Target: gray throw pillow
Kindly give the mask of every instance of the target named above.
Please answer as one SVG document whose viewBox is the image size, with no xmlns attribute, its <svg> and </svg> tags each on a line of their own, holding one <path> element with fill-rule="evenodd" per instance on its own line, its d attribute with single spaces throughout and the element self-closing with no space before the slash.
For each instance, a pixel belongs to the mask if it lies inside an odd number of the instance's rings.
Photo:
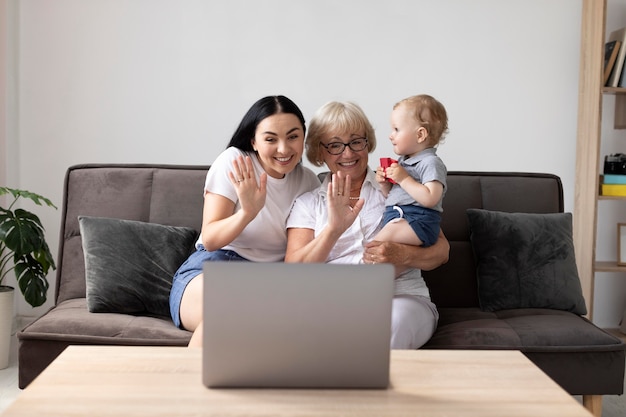
<svg viewBox="0 0 626 417">
<path fill-rule="evenodd" d="M 166 226 L 158 224 L 118 219 L 78 216 L 86 269 L 86 296 L 89 311 L 95 313 L 106 312 L 132 314 L 140 314 L 170 317 L 169 296 L 173 275 L 193 250 L 198 233 L 191 228 Z"/>
<path fill-rule="evenodd" d="M 587 313 L 575 260 L 572 232 L 572 213 L 531 214 L 527 213 L 509 213 L 476 209 L 467 209 L 470 231 L 470 238 L 477 265 L 478 293 L 481 309 L 488 311 L 521 308 L 544 308 L 568 311 L 580 315 Z"/>
</svg>

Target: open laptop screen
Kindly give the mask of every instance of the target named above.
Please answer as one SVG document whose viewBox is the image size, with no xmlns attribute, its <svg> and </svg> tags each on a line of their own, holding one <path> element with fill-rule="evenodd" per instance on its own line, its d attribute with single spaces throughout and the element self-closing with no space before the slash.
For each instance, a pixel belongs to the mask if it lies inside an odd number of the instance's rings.
<svg viewBox="0 0 626 417">
<path fill-rule="evenodd" d="M 344 388 L 387 388 L 389 380 L 389 360 L 394 271 L 392 265 L 357 265 L 230 262 L 208 262 L 204 264 L 203 383 L 209 387 Z"/>
</svg>

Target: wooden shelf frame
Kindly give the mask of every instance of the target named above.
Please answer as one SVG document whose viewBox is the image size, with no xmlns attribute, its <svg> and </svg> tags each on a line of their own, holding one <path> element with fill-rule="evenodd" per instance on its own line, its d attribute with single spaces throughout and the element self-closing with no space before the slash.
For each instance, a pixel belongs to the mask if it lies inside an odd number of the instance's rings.
<svg viewBox="0 0 626 417">
<path fill-rule="evenodd" d="M 582 5 L 580 63 L 579 89 L 575 196 L 574 204 L 573 231 L 576 256 L 581 284 L 588 311 L 588 317 L 592 320 L 594 292 L 598 193 L 599 185 L 599 160 L 601 133 L 603 87 L 602 82 L 606 16 L 606 0 L 583 0 Z"/>
<path fill-rule="evenodd" d="M 626 266 L 617 265 L 617 261 L 596 261 L 594 268 L 596 272 L 615 272 L 626 273 Z"/>
<path fill-rule="evenodd" d="M 618 266 L 616 262 L 596 261 L 596 249 L 598 200 L 626 201 L 626 197 L 599 195 L 600 173 L 600 154 L 603 95 L 615 95 L 614 129 L 626 129 L 626 88 L 604 87 L 602 83 L 606 26 L 607 0 L 583 0 L 582 7 L 581 40 L 577 141 L 574 213 L 573 233 L 576 255 L 583 293 L 587 305 L 589 318 L 593 319 L 593 306 L 595 279 L 595 272 L 613 272 L 626 273 L 626 267 Z"/>
<path fill-rule="evenodd" d="M 603 87 L 602 92 L 606 94 L 622 95 L 626 95 L 626 88 L 618 87 Z"/>
</svg>

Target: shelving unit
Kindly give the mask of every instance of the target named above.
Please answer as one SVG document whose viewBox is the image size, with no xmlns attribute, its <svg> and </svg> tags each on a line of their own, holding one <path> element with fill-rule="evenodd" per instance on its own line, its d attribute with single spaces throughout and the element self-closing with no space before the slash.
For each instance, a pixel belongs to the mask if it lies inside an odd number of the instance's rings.
<svg viewBox="0 0 626 417">
<path fill-rule="evenodd" d="M 602 99 L 604 94 L 616 94 L 614 125 L 615 129 L 626 129 L 626 88 L 610 88 L 602 86 L 603 61 L 606 25 L 606 0 L 583 0 L 581 35 L 581 55 L 579 89 L 577 144 L 575 200 L 574 205 L 574 243 L 583 292 L 587 305 L 589 318 L 593 318 L 593 301 L 596 272 L 626 272 L 626 267 L 618 266 L 616 262 L 596 262 L 596 244 L 598 200 L 616 200 L 618 205 L 626 201 L 626 197 L 607 197 L 599 195 L 600 154 L 602 110 Z"/>
</svg>

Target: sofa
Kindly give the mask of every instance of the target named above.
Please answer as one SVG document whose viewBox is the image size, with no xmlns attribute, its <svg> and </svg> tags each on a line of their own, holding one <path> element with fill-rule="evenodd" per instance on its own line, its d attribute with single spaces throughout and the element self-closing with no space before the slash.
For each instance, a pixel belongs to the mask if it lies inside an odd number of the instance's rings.
<svg viewBox="0 0 626 417">
<path fill-rule="evenodd" d="M 440 314 L 438 328 L 424 349 L 518 349 L 571 395 L 582 395 L 587 408 L 598 409 L 603 394 L 623 394 L 625 346 L 619 339 L 597 327 L 584 317 L 586 312 L 576 269 L 571 236 L 571 215 L 564 212 L 562 183 L 559 178 L 548 173 L 448 172 L 448 188 L 444 202 L 442 228 L 450 243 L 449 261 L 437 269 L 423 273 Z M 19 387 L 24 388 L 69 345 L 145 345 L 186 346 L 191 334 L 175 327 L 167 315 L 168 273 L 164 273 L 158 284 L 152 282 L 145 288 L 136 309 L 125 309 L 137 299 L 125 297 L 133 291 L 116 285 L 127 278 L 119 275 L 131 258 L 140 258 L 133 247 L 146 241 L 158 251 L 169 251 L 167 242 L 155 243 L 159 236 L 171 235 L 185 243 L 168 246 L 183 248 L 174 264 L 159 269 L 172 269 L 191 251 L 201 223 L 203 182 L 209 166 L 126 164 L 89 164 L 69 167 L 65 178 L 62 214 L 53 308 L 18 332 Z M 526 266 L 546 257 L 550 260 L 521 273 Z M 501 260 L 521 255 L 529 257 L 514 264 Z M 517 283 L 503 282 L 498 274 L 516 277 Z M 117 269 L 118 273 L 104 281 L 94 270 L 106 275 Z M 97 299 L 98 292 L 109 291 L 109 300 Z M 151 305 L 151 298 L 160 298 L 161 305 Z M 527 254 L 526 247 L 539 247 Z M 111 246 L 102 249 L 104 240 Z M 143 258 L 156 258 L 154 253 Z"/>
</svg>

